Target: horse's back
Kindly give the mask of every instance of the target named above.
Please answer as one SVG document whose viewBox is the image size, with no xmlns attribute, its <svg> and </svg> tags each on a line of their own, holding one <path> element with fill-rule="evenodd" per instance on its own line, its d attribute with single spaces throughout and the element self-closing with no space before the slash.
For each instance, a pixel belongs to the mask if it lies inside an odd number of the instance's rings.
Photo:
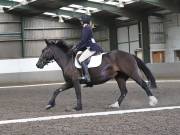
<svg viewBox="0 0 180 135">
<path fill-rule="evenodd" d="M 112 64 L 115 69 L 119 71 L 126 72 L 126 73 L 129 72 L 133 72 L 133 70 L 137 69 L 138 65 L 137 67 L 137 63 L 133 55 L 130 54 L 126 52 L 119 50 L 114 50 L 106 54 L 104 54 L 103 60 L 109 63 L 110 64 Z"/>
<path fill-rule="evenodd" d="M 124 51 L 118 50 L 114 50 L 106 54 L 104 54 L 104 57 L 107 57 L 111 59 L 111 61 L 120 63 L 123 62 L 124 63 L 125 62 L 129 62 L 134 63 L 136 61 L 133 55 Z"/>
</svg>

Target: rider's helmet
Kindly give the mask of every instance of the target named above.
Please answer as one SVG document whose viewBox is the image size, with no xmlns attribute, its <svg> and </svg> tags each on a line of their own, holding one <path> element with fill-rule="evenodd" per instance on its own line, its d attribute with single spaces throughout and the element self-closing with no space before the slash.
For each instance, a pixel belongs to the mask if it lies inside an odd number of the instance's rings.
<svg viewBox="0 0 180 135">
<path fill-rule="evenodd" d="M 90 16 L 86 15 L 82 15 L 80 19 L 80 21 L 84 24 L 90 24 L 90 20 L 91 20 Z"/>
</svg>

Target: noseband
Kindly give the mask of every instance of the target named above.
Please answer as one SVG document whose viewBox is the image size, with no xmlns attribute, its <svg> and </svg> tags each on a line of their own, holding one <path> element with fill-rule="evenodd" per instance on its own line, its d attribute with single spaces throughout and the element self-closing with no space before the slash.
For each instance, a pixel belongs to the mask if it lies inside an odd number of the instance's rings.
<svg viewBox="0 0 180 135">
<path fill-rule="evenodd" d="M 55 60 L 50 60 L 50 61 L 43 59 L 42 58 L 41 63 L 44 65 L 48 65 L 49 63 L 53 63 L 54 61 Z"/>
</svg>

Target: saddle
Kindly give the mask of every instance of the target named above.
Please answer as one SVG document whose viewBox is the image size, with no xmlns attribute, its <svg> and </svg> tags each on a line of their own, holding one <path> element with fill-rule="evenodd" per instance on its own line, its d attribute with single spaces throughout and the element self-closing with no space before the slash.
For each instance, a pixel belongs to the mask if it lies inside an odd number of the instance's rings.
<svg viewBox="0 0 180 135">
<path fill-rule="evenodd" d="M 102 55 L 107 53 L 98 53 L 100 54 L 95 54 L 92 56 L 87 60 L 85 61 L 88 62 L 87 66 L 88 64 L 88 68 L 92 68 L 100 66 L 102 62 Z M 81 66 L 78 61 L 78 59 L 82 53 L 82 51 L 80 51 L 76 54 L 75 61 L 75 67 L 80 69 L 81 67 Z"/>
</svg>

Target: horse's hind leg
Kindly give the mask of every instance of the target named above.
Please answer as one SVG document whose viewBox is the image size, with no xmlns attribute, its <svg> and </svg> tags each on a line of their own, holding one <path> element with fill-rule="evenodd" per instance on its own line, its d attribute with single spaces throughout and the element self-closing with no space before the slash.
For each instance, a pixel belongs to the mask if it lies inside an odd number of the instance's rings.
<svg viewBox="0 0 180 135">
<path fill-rule="evenodd" d="M 143 91 L 144 89 L 146 93 L 149 98 L 149 105 L 151 106 L 155 106 L 156 105 L 158 101 L 156 97 L 154 96 L 153 95 L 149 88 L 147 84 L 141 77 L 138 72 L 135 71 L 132 75 L 131 78 L 137 82 L 143 89 Z"/>
<path fill-rule="evenodd" d="M 73 85 L 70 83 L 66 83 L 64 84 L 59 88 L 54 91 L 52 96 L 48 103 L 48 106 L 47 104 L 46 109 L 49 109 L 55 106 L 55 100 L 59 93 L 66 90 L 70 88 L 72 88 Z"/>
<path fill-rule="evenodd" d="M 115 108 L 119 108 L 123 100 L 127 94 L 128 90 L 127 92 L 126 84 L 126 81 L 128 77 L 124 77 L 124 78 L 118 76 L 116 77 L 115 78 L 118 84 L 121 94 L 118 99 L 118 101 L 111 105 L 110 106 L 110 107 Z"/>
</svg>

